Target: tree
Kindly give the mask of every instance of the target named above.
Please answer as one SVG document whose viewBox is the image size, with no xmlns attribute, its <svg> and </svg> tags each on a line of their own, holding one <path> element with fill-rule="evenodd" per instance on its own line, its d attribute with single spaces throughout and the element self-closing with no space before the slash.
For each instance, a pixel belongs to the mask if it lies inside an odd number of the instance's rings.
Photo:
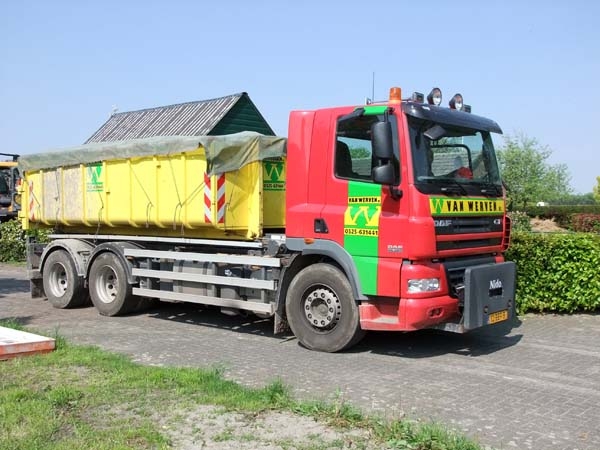
<svg viewBox="0 0 600 450">
<path fill-rule="evenodd" d="M 352 159 L 359 159 L 370 158 L 371 156 L 371 151 L 365 147 L 352 147 L 351 149 L 350 147 L 350 152 Z"/>
<path fill-rule="evenodd" d="M 514 209 L 526 206 L 540 201 L 549 202 L 568 195 L 573 191 L 570 185 L 570 177 L 566 164 L 560 164 L 552 165 L 547 161 L 553 152 L 546 146 L 541 146 L 535 138 L 531 138 L 522 133 L 515 136 L 506 136 L 504 146 L 498 150 L 498 159 L 503 180 L 507 188 L 510 209 Z"/>
<path fill-rule="evenodd" d="M 596 177 L 597 184 L 593 189 L 593 195 L 596 202 L 600 204 L 600 176 Z"/>
</svg>

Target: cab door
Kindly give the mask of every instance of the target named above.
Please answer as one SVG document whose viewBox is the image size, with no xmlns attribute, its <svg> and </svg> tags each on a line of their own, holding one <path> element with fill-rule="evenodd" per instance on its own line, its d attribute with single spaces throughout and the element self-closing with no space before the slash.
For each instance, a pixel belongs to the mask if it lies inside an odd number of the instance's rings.
<svg viewBox="0 0 600 450">
<path fill-rule="evenodd" d="M 379 221 L 382 210 L 382 186 L 374 183 L 371 178 L 371 172 L 373 165 L 373 157 L 370 133 L 371 125 L 380 119 L 375 115 L 354 116 L 350 114 L 338 118 L 336 122 L 335 138 L 331 145 L 331 158 L 328 170 L 328 186 L 322 216 L 324 220 L 334 232 L 331 236 L 352 256 L 360 278 L 362 293 L 366 295 L 376 295 L 378 283 L 377 279 L 379 251 Z"/>
</svg>

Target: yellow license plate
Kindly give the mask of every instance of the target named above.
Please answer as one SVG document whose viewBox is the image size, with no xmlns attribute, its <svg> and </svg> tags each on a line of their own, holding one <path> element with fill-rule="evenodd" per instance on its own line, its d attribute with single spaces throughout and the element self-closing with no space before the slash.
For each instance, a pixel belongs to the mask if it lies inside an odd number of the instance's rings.
<svg viewBox="0 0 600 450">
<path fill-rule="evenodd" d="M 489 315 L 488 324 L 492 324 L 500 322 L 508 319 L 508 310 L 503 310 L 491 314 Z"/>
</svg>

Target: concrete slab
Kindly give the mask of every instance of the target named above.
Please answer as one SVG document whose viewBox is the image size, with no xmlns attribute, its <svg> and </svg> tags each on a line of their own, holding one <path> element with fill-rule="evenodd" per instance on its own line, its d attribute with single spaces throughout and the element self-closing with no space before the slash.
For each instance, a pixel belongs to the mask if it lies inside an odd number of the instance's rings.
<svg viewBox="0 0 600 450">
<path fill-rule="evenodd" d="M 4 360 L 20 356 L 49 352 L 55 349 L 55 340 L 53 339 L 26 332 L 8 328 L 0 327 L 0 360 Z"/>
</svg>

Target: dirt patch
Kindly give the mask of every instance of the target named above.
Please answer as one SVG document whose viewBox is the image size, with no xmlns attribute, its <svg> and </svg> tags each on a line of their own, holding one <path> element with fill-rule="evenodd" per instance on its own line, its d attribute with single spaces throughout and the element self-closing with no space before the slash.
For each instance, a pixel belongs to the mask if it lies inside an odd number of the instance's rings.
<svg viewBox="0 0 600 450">
<path fill-rule="evenodd" d="M 542 219 L 535 217 L 537 218 L 531 218 L 530 221 L 532 231 L 537 232 L 567 232 L 567 230 L 561 227 L 555 223 L 554 219 Z"/>
<path fill-rule="evenodd" d="M 166 423 L 163 417 L 162 432 L 169 436 L 173 448 L 181 450 L 211 449 L 218 450 L 237 450 L 241 449 L 274 450 L 319 448 L 369 449 L 380 449 L 382 445 L 376 445 L 370 441 L 369 433 L 365 430 L 356 429 L 340 431 L 318 422 L 311 418 L 286 412 L 268 411 L 255 414 L 244 414 L 237 412 L 228 412 L 214 406 L 202 405 L 189 412 L 181 411 L 176 415 L 179 419 Z"/>
</svg>

